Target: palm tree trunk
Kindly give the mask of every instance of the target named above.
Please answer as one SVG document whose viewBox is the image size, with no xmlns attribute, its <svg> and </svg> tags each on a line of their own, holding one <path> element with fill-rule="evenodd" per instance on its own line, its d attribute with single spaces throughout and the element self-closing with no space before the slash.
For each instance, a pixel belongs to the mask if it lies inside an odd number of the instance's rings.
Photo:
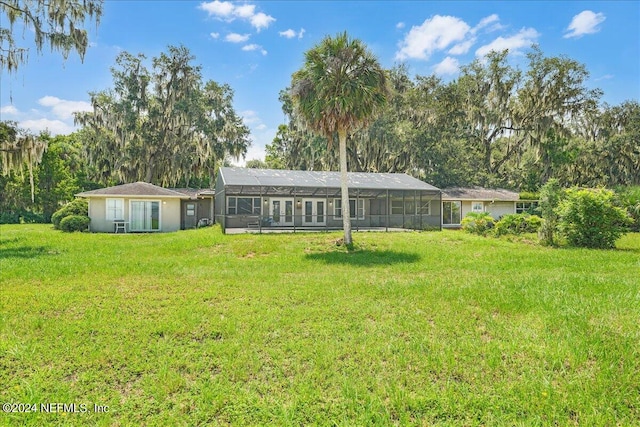
<svg viewBox="0 0 640 427">
<path fill-rule="evenodd" d="M 341 177 L 341 197 L 344 238 L 344 245 L 351 245 L 352 243 L 350 211 L 347 170 L 347 149 L 346 151 L 347 134 L 346 130 L 342 129 L 338 130 L 339 144 L 340 169 Z"/>
</svg>

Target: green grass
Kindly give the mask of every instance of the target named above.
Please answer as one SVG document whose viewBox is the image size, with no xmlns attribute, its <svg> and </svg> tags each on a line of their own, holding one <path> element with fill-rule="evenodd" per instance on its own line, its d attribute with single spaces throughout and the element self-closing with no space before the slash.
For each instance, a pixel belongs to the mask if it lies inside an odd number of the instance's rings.
<svg viewBox="0 0 640 427">
<path fill-rule="evenodd" d="M 166 234 L 64 234 L 44 225 L 0 226 L 0 402 L 87 404 L 87 413 L 0 414 L 0 425 L 147 425 L 151 426 L 240 425 L 572 425 L 601 426 L 640 425 L 640 234 L 629 234 L 619 241 L 618 250 L 548 249 L 531 243 L 477 237 L 454 231 L 418 233 L 355 233 L 356 250 L 349 253 L 334 244 L 340 233 L 223 236 L 217 227 Z M 108 413 L 93 413 L 93 404 L 108 405 Z"/>
</svg>

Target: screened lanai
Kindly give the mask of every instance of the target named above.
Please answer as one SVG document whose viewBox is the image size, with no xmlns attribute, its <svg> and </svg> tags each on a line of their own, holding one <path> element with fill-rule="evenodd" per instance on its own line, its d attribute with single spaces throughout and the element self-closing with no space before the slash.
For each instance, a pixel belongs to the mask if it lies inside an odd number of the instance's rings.
<svg viewBox="0 0 640 427">
<path fill-rule="evenodd" d="M 215 190 L 215 219 L 227 233 L 231 229 L 241 229 L 260 232 L 279 231 L 330 230 L 342 228 L 342 205 L 339 172 L 298 171 L 223 167 L 219 172 Z M 405 174 L 375 173 L 348 173 L 350 214 L 353 230 L 441 229 L 441 191 L 435 187 Z"/>
</svg>

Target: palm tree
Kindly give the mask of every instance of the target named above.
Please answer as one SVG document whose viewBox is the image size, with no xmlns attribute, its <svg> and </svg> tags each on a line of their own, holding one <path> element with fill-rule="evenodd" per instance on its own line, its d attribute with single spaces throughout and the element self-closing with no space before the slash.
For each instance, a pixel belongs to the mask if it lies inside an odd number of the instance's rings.
<svg viewBox="0 0 640 427">
<path fill-rule="evenodd" d="M 349 38 L 346 32 L 333 37 L 328 36 L 306 53 L 303 67 L 292 75 L 291 93 L 295 110 L 305 126 L 322 136 L 326 137 L 330 148 L 336 135 L 339 141 L 339 150 L 341 181 L 341 202 L 345 245 L 350 246 L 352 242 L 347 173 L 347 156 L 346 145 L 348 136 L 369 124 L 386 103 L 388 97 L 387 76 L 377 60 L 360 40 Z"/>
</svg>

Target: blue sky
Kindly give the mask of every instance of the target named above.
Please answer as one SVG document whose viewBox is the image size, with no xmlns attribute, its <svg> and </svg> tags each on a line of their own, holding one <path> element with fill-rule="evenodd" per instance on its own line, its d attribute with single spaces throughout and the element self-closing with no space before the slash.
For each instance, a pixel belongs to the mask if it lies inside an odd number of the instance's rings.
<svg viewBox="0 0 640 427">
<path fill-rule="evenodd" d="M 89 26 L 91 45 L 82 64 L 75 53 L 65 61 L 60 54 L 46 50 L 39 56 L 32 47 L 28 63 L 11 76 L 3 71 L 0 89 L 0 119 L 14 121 L 35 132 L 46 129 L 55 134 L 73 132 L 72 110 L 89 109 L 89 92 L 111 88 L 110 68 L 119 52 L 143 53 L 150 59 L 166 49 L 169 44 L 187 46 L 201 65 L 204 79 L 229 84 L 235 91 L 234 106 L 251 130 L 252 145 L 246 159 L 264 158 L 264 146 L 271 142 L 277 128 L 284 120 L 278 99 L 278 92 L 289 85 L 291 74 L 301 67 L 305 52 L 325 37 L 344 31 L 364 42 L 386 68 L 404 61 L 413 75 L 439 75 L 446 81 L 456 77 L 460 66 L 482 57 L 488 50 L 509 48 L 511 64 L 526 67 L 525 55 L 532 43 L 538 44 L 545 55 L 565 55 L 586 65 L 591 75 L 587 85 L 604 90 L 603 101 L 616 105 L 626 100 L 640 100 L 640 1 L 448 1 L 444 2 L 394 1 L 126 1 L 106 0 L 100 26 Z M 14 33 L 23 47 L 31 44 L 32 33 L 19 31 Z"/>
</svg>

